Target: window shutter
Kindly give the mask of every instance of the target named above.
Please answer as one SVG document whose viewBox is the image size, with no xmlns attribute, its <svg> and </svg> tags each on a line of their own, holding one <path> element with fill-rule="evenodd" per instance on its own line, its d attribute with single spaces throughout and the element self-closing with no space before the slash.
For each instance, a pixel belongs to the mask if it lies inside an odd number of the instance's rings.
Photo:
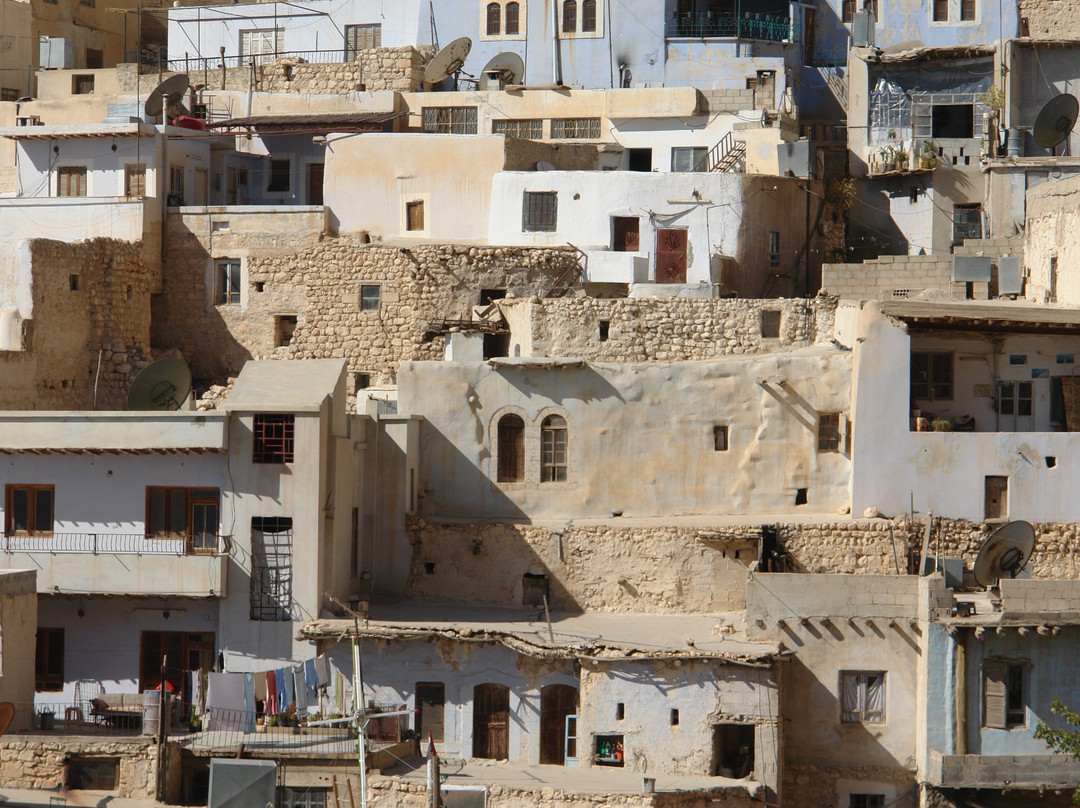
<svg viewBox="0 0 1080 808">
<path fill-rule="evenodd" d="M 984 681 L 984 726 L 990 728 L 1006 729 L 1006 700 L 1007 693 L 1006 678 L 1007 672 L 1006 665 L 999 661 L 985 661 L 983 665 Z"/>
</svg>

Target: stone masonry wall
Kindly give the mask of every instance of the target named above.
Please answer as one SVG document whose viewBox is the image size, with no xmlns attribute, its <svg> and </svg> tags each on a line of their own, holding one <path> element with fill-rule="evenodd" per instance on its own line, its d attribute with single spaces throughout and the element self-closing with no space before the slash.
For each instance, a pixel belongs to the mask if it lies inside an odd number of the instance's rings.
<svg viewBox="0 0 1080 808">
<path fill-rule="evenodd" d="M 489 605 L 522 605 L 522 575 L 548 574 L 553 609 L 645 613 L 724 612 L 746 607 L 746 571 L 760 554 L 761 522 L 748 517 L 742 525 L 663 526 L 614 523 L 556 527 L 505 523 L 440 523 L 419 519 L 408 524 L 413 557 L 407 596 L 420 601 Z M 926 523 L 901 517 L 894 520 L 864 519 L 819 523 L 777 523 L 780 552 L 768 571 L 889 575 L 905 575 L 918 570 Z M 1028 569 L 1032 578 L 1080 580 L 1080 530 L 1076 524 L 1037 525 L 1037 545 Z M 947 557 L 961 557 L 970 570 L 979 549 L 995 526 L 956 520 L 935 519 L 930 542 L 931 551 Z"/>
<path fill-rule="evenodd" d="M 532 344 L 535 355 L 570 356 L 603 362 L 678 361 L 710 359 L 727 355 L 749 354 L 809 345 L 831 338 L 837 298 L 821 296 L 813 300 L 790 300 L 663 298 L 606 299 L 582 297 L 531 300 Z M 781 311 L 780 339 L 764 339 L 761 332 L 761 311 Z M 602 320 L 609 324 L 607 338 L 601 342 L 599 326 Z"/>
<path fill-rule="evenodd" d="M 29 735 L 0 738 L 0 783 L 9 788 L 34 789 L 55 789 L 65 783 L 65 758 L 72 757 L 95 759 L 117 759 L 119 763 L 117 788 L 113 793 L 116 797 L 152 800 L 156 797 L 157 751 L 152 738 L 134 738 L 112 739 L 93 737 Z"/>
<path fill-rule="evenodd" d="M 489 808 L 748 808 L 762 804 L 743 787 L 720 788 L 698 791 L 671 791 L 648 795 L 640 793 L 608 793 L 598 790 L 592 793 L 576 793 L 552 787 L 525 789 L 488 784 L 486 804 Z M 374 778 L 369 784 L 369 797 L 372 803 L 385 808 L 425 808 L 428 802 L 425 782 L 421 780 L 408 780 L 396 778 Z"/>
<path fill-rule="evenodd" d="M 150 343 L 150 292 L 155 279 L 143 266 L 140 244 L 106 238 L 72 243 L 36 239 L 31 243 L 33 319 L 24 324 L 24 351 L 0 352 L 0 406 L 11 409 L 123 409 L 132 376 L 148 359 Z"/>
<path fill-rule="evenodd" d="M 424 68 L 435 51 L 430 47 L 402 46 L 361 51 L 355 61 L 317 62 L 303 62 L 303 55 L 285 55 L 271 63 L 255 66 L 253 87 L 256 91 L 301 94 L 329 94 L 338 95 L 357 91 L 362 83 L 368 91 L 391 90 L 401 92 L 411 92 L 422 89 Z M 192 59 L 172 62 L 174 67 L 186 65 L 194 83 L 204 84 L 209 89 L 246 91 L 252 79 L 250 66 L 227 67 L 223 73 L 218 59 Z M 120 76 L 121 92 L 134 93 L 136 81 L 133 66 L 126 66 Z M 156 72 L 152 79 L 143 78 L 142 84 L 152 86 L 157 80 Z"/>
<path fill-rule="evenodd" d="M 1027 20 L 1029 34 L 1032 38 L 1071 36 L 1073 32 L 1080 30 L 1080 8 L 1077 4 L 1058 0 L 1020 0 L 1018 10 L 1019 18 Z"/>
<path fill-rule="evenodd" d="M 895 786 L 897 796 L 895 801 L 886 801 L 891 808 L 918 808 L 920 801 L 914 773 L 900 767 L 890 768 L 878 766 L 868 766 L 856 768 L 820 765 L 796 760 L 789 752 L 785 759 L 783 769 L 783 785 L 784 803 L 800 806 L 830 806 L 843 804 L 837 791 L 837 783 L 841 780 L 870 783 L 886 783 Z"/>
<path fill-rule="evenodd" d="M 154 302 L 154 344 L 178 347 L 189 361 L 197 379 L 221 380 L 238 372 L 247 358 L 347 358 L 351 372 L 368 372 L 373 385 L 393 384 L 400 361 L 443 359 L 444 339 L 429 332 L 430 325 L 449 320 L 469 319 L 483 288 L 507 289 L 509 294 L 528 295 L 550 288 L 564 271 L 578 262 L 578 254 L 570 248 L 516 248 L 421 245 L 402 247 L 365 242 L 365 237 L 322 238 L 316 235 L 298 239 L 292 233 L 268 231 L 227 242 L 221 234 L 170 231 L 169 262 L 162 293 Z M 247 305 L 213 306 L 210 283 L 212 259 L 230 255 L 244 256 Z M 378 309 L 362 310 L 360 300 L 362 284 L 379 287 Z M 281 336 L 281 317 L 296 317 L 296 329 L 286 346 Z"/>
</svg>

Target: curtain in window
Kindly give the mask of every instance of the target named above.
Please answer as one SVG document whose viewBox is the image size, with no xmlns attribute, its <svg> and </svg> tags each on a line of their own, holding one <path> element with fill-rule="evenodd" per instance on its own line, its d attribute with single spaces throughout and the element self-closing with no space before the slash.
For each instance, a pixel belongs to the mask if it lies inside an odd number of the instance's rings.
<svg viewBox="0 0 1080 808">
<path fill-rule="evenodd" d="M 860 720 L 859 707 L 859 686 L 858 677 L 854 675 L 845 675 L 842 679 L 842 699 L 843 721 L 848 722 L 856 722 Z"/>
<path fill-rule="evenodd" d="M 885 693 L 883 676 L 879 674 L 866 675 L 866 704 L 864 712 L 864 720 L 879 721 L 883 719 Z"/>
</svg>

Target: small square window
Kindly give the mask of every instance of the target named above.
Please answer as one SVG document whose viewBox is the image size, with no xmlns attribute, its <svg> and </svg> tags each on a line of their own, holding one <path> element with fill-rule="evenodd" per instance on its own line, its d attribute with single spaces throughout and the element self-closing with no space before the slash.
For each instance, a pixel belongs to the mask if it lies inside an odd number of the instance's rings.
<svg viewBox="0 0 1080 808">
<path fill-rule="evenodd" d="M 294 335 L 297 325 L 298 319 L 296 315 L 280 315 L 275 318 L 275 345 L 278 347 L 286 347 L 290 345 Z"/>
<path fill-rule="evenodd" d="M 727 451 L 729 446 L 728 441 L 728 426 L 724 425 L 714 425 L 713 430 L 713 445 L 714 451 L 720 452 Z"/>
<path fill-rule="evenodd" d="M 425 228 L 425 207 L 423 199 L 406 202 L 406 231 L 423 231 Z"/>
<path fill-rule="evenodd" d="M 95 87 L 95 76 L 92 74 L 76 74 L 72 76 L 72 94 L 78 95 L 85 94 L 93 94 Z"/>
<path fill-rule="evenodd" d="M 275 414 L 263 413 L 254 415 L 253 425 L 254 441 L 252 463 L 291 463 L 294 459 L 294 441 L 295 419 L 292 414 Z"/>
<path fill-rule="evenodd" d="M 885 714 L 885 672 L 842 671 L 840 676 L 842 715 L 842 723 L 883 723 Z"/>
<path fill-rule="evenodd" d="M 119 758 L 94 759 L 73 757 L 67 762 L 65 780 L 64 785 L 66 789 L 77 790 L 115 791 L 119 783 Z"/>
<path fill-rule="evenodd" d="M 885 808 L 885 794 L 866 793 L 854 794 L 849 794 L 848 808 Z"/>
<path fill-rule="evenodd" d="M 361 311 L 376 311 L 380 308 L 381 290 L 379 285 L 375 284 L 362 284 L 360 297 L 361 305 Z"/>
<path fill-rule="evenodd" d="M 288 193 L 291 189 L 291 161 L 288 159 L 271 159 L 269 169 L 268 182 L 266 190 L 269 193 Z"/>
<path fill-rule="evenodd" d="M 354 389 L 357 391 L 367 389 L 371 384 L 371 377 L 369 373 L 363 372 L 354 373 Z"/>
<path fill-rule="evenodd" d="M 760 334 L 763 339 L 777 339 L 780 337 L 781 325 L 781 312 L 776 310 L 762 310 L 760 314 Z"/>
<path fill-rule="evenodd" d="M 80 276 L 77 274 L 69 274 L 69 289 L 72 291 L 78 291 L 80 284 Z"/>
<path fill-rule="evenodd" d="M 703 171 L 707 170 L 706 159 L 709 150 L 704 147 L 673 147 L 671 151 L 671 172 L 686 172 Z"/>
<path fill-rule="evenodd" d="M 553 191 L 545 191 L 541 192 L 525 192 L 523 196 L 523 232 L 555 232 L 557 228 L 558 204 L 558 193 Z"/>
<path fill-rule="evenodd" d="M 840 418 L 840 413 L 820 413 L 818 427 L 818 452 L 834 452 L 839 451 L 841 443 Z"/>
</svg>

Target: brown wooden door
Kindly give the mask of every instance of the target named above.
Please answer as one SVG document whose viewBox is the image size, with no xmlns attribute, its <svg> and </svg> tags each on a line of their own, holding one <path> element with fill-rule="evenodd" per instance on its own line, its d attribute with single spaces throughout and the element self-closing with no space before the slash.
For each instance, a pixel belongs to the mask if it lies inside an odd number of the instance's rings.
<svg viewBox="0 0 1080 808">
<path fill-rule="evenodd" d="M 434 742 L 442 742 L 444 738 L 445 689 L 443 683 L 418 683 L 416 687 L 416 698 L 417 720 L 422 750 L 430 732 Z"/>
<path fill-rule="evenodd" d="M 509 687 L 497 684 L 481 684 L 474 687 L 473 744 L 473 757 L 478 758 L 501 760 L 508 760 L 509 740 Z"/>
<path fill-rule="evenodd" d="M 1008 513 L 1007 503 L 1008 489 L 1008 478 L 1004 476 L 985 476 L 985 519 L 995 519 L 1006 518 Z"/>
<path fill-rule="evenodd" d="M 657 234 L 656 263 L 656 283 L 686 283 L 687 271 L 687 253 L 688 231 L 681 229 L 658 229 Z"/>
<path fill-rule="evenodd" d="M 323 199 L 324 163 L 310 163 L 307 170 L 308 186 L 308 205 L 323 205 Z"/>
<path fill-rule="evenodd" d="M 564 765 L 566 754 L 565 746 L 566 724 L 566 717 L 577 713 L 577 688 L 565 685 L 549 685 L 541 689 L 540 744 L 540 764 Z"/>
<path fill-rule="evenodd" d="M 639 231 L 639 217 L 613 217 L 613 251 L 637 252 L 640 248 Z"/>
</svg>

